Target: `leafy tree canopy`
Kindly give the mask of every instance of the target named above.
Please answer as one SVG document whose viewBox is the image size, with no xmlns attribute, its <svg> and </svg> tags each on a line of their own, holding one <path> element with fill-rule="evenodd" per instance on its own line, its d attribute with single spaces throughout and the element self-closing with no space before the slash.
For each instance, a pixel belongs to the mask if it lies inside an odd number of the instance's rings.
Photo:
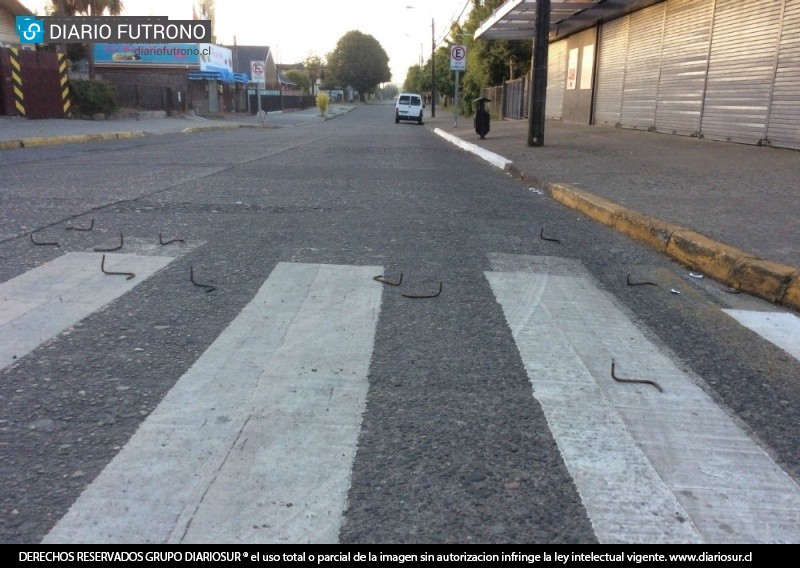
<svg viewBox="0 0 800 568">
<path fill-rule="evenodd" d="M 307 74 L 302 71 L 296 69 L 292 69 L 285 72 L 285 76 L 297 85 L 297 88 L 301 90 L 306 94 L 310 93 L 311 82 Z"/>
<path fill-rule="evenodd" d="M 332 74 L 342 82 L 342 87 L 349 85 L 360 91 L 361 100 L 365 100 L 366 94 L 373 91 L 378 84 L 389 81 L 391 77 L 388 63 L 389 57 L 378 41 L 372 36 L 356 30 L 348 32 L 340 38 L 334 50 L 327 56 L 328 66 Z"/>
</svg>

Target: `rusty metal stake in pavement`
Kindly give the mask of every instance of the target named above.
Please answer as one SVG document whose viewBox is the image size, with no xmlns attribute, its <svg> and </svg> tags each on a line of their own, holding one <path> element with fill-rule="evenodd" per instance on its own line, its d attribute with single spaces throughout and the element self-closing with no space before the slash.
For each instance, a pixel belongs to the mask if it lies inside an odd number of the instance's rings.
<svg viewBox="0 0 800 568">
<path fill-rule="evenodd" d="M 629 379 L 617 377 L 615 374 L 615 362 L 612 357 L 611 370 L 611 378 L 618 382 L 629 383 L 648 384 L 653 386 L 663 393 L 663 388 L 659 384 L 654 381 L 643 379 Z"/>
<path fill-rule="evenodd" d="M 215 286 L 202 284 L 195 282 L 193 272 L 193 267 L 194 266 L 190 265 L 190 280 L 193 285 L 200 287 L 205 289 L 205 292 L 211 292 L 215 290 L 217 288 L 213 287 Z"/>
<path fill-rule="evenodd" d="M 560 243 L 560 240 L 558 239 L 545 237 L 543 233 L 544 229 L 543 226 L 540 232 L 540 238 L 543 240 L 549 241 L 551 242 Z"/>
<path fill-rule="evenodd" d="M 443 287 L 443 282 L 440 281 L 438 292 L 434 294 L 430 295 L 418 295 L 401 293 L 401 296 L 411 299 L 420 299 L 433 298 L 437 297 L 441 294 Z"/>
<path fill-rule="evenodd" d="M 92 230 L 94 225 L 94 218 L 92 218 L 91 221 L 90 226 L 87 228 L 78 227 L 74 226 L 71 225 L 66 227 L 65 230 L 72 230 L 76 231 L 87 232 Z"/>
<path fill-rule="evenodd" d="M 161 245 L 166 245 L 177 242 L 181 242 L 185 243 L 185 240 L 177 238 L 174 238 L 168 241 L 164 242 L 161 233 L 159 233 L 159 241 Z"/>
<path fill-rule="evenodd" d="M 120 250 L 123 246 L 124 242 L 122 233 L 120 233 L 120 243 L 117 247 L 109 248 L 97 248 L 99 247 L 94 248 L 95 253 L 96 252 L 112 252 L 118 250 Z"/>
<path fill-rule="evenodd" d="M 386 278 L 382 275 L 375 276 L 373 279 L 374 280 L 381 283 L 392 286 L 400 286 L 402 282 L 403 278 L 403 274 L 401 273 L 399 278 L 397 281 L 393 281 Z"/>
<path fill-rule="evenodd" d="M 104 274 L 111 275 L 122 275 L 128 277 L 125 279 L 129 280 L 135 277 L 135 273 L 126 272 L 122 272 L 106 271 L 104 267 L 105 255 L 102 255 L 101 264 L 101 270 Z"/>
<path fill-rule="evenodd" d="M 30 238 L 31 242 L 35 245 L 44 246 L 60 246 L 58 242 L 39 242 L 35 241 L 33 236 L 33 232 L 30 233 Z"/>
</svg>

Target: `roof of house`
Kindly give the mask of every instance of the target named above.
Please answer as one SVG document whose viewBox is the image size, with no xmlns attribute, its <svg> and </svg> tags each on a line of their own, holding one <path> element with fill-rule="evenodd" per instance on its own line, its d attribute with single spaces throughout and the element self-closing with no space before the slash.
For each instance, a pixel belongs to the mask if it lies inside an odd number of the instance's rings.
<svg viewBox="0 0 800 568">
<path fill-rule="evenodd" d="M 266 46 L 260 46 L 228 45 L 224 47 L 231 49 L 234 63 L 234 73 L 250 73 L 250 65 L 251 61 L 256 61 L 265 62 L 270 51 L 270 47 Z"/>
</svg>

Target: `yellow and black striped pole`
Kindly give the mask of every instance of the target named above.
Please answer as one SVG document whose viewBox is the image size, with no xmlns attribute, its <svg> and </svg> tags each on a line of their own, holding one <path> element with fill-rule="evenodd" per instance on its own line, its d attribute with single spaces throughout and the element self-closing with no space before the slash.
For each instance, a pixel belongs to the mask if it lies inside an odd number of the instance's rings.
<svg viewBox="0 0 800 568">
<path fill-rule="evenodd" d="M 9 58 L 11 67 L 12 86 L 14 95 L 14 102 L 17 112 L 22 116 L 26 116 L 24 94 L 19 52 L 19 48 L 10 48 Z"/>
<path fill-rule="evenodd" d="M 71 109 L 71 102 L 66 55 L 63 53 L 57 53 L 58 60 L 59 78 L 61 92 L 61 96 L 63 112 L 65 117 L 69 116 Z"/>
</svg>

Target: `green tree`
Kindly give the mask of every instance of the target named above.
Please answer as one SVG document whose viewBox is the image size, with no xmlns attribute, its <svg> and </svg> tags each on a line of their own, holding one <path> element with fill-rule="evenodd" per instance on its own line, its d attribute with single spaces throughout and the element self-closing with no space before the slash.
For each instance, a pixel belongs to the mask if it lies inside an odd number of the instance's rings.
<svg viewBox="0 0 800 568">
<path fill-rule="evenodd" d="M 123 4 L 122 0 L 51 0 L 53 13 L 60 14 L 63 6 L 64 16 L 101 16 L 106 14 L 114 16 L 120 15 L 123 9 Z M 94 48 L 93 43 L 89 43 L 87 49 L 87 56 L 89 67 L 89 79 L 94 81 L 95 75 Z"/>
<path fill-rule="evenodd" d="M 285 72 L 285 76 L 297 85 L 297 88 L 302 90 L 306 94 L 310 93 L 311 82 L 308 76 L 305 72 L 296 69 L 292 69 Z"/>
<path fill-rule="evenodd" d="M 463 44 L 467 46 L 467 56 L 466 69 L 462 77 L 461 88 L 462 112 L 468 115 L 473 113 L 472 101 L 480 96 L 480 88 L 499 85 L 505 80 L 511 79 L 512 70 L 516 78 L 529 70 L 532 50 L 532 41 L 508 40 L 473 40 L 474 33 L 483 22 L 492 15 L 493 11 L 503 4 L 505 0 L 472 0 L 472 8 L 465 21 L 463 26 L 455 25 L 452 30 L 454 36 L 463 39 Z"/>
<path fill-rule="evenodd" d="M 389 58 L 385 51 L 380 44 L 373 36 L 357 31 L 350 31 L 340 38 L 334 51 L 329 54 L 327 58 L 330 71 L 343 82 L 343 87 L 349 85 L 358 90 L 362 101 L 366 101 L 366 95 L 374 90 L 381 83 L 391 80 L 391 74 L 388 64 Z"/>
<path fill-rule="evenodd" d="M 324 61 L 318 55 L 311 53 L 301 62 L 304 70 L 309 79 L 310 83 L 312 86 L 312 94 L 315 94 L 314 90 L 314 85 L 316 85 L 318 80 L 322 81 L 325 77 Z"/>
</svg>

